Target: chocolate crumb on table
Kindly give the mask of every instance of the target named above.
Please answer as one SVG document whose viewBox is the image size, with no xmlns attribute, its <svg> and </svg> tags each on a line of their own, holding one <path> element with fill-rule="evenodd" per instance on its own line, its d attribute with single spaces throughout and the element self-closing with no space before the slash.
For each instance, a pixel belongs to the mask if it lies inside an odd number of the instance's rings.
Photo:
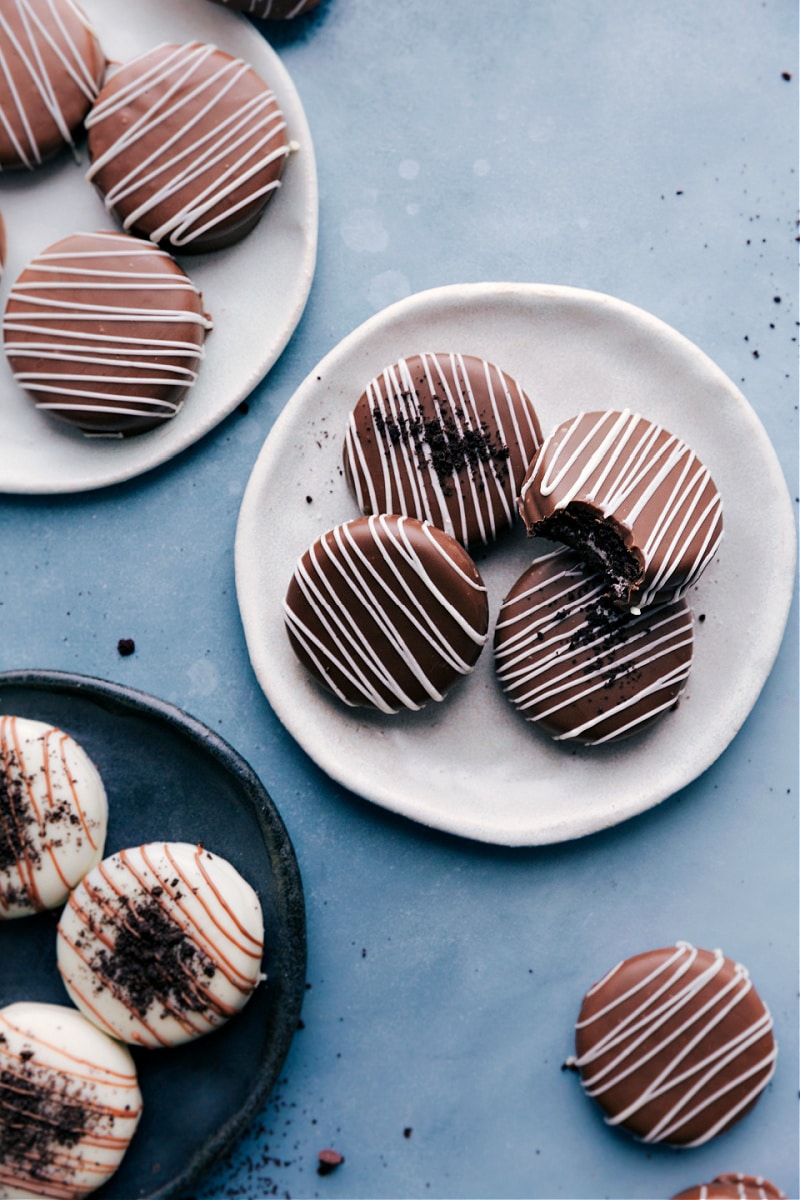
<svg viewBox="0 0 800 1200">
<path fill-rule="evenodd" d="M 317 1171 L 318 1175 L 327 1175 L 343 1164 L 345 1160 L 343 1155 L 332 1149 L 322 1149 L 318 1155 L 318 1164 Z"/>
</svg>

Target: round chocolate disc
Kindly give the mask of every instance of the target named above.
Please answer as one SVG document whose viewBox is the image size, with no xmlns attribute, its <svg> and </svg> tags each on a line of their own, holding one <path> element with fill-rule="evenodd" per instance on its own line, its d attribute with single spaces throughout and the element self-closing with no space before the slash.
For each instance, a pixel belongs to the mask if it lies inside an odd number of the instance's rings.
<svg viewBox="0 0 800 1200">
<path fill-rule="evenodd" d="M 91 435 L 120 436 L 146 431 L 174 417 L 196 377 L 202 357 L 205 332 L 212 327 L 196 286 L 165 251 L 122 233 L 76 233 L 58 242 L 33 259 L 14 284 L 7 301 L 3 329 L 6 355 L 16 380 L 41 410 Z"/>
<path fill-rule="evenodd" d="M 746 968 L 721 954 L 680 942 L 675 946 L 639 954 L 618 964 L 586 993 L 576 1026 L 576 1056 L 566 1064 L 578 1070 L 585 1091 L 602 1107 L 609 1125 L 620 1125 L 645 1142 L 697 1147 L 730 1127 L 753 1107 L 774 1073 L 777 1054 L 771 1015 L 753 987 Z"/>
<path fill-rule="evenodd" d="M 698 579 L 715 554 L 722 536 L 721 500 L 709 471 L 684 441 L 640 415 L 625 410 L 582 413 L 558 426 L 545 440 L 523 482 L 518 505 L 529 534 L 562 542 L 577 550 L 588 564 L 606 574 L 611 595 L 621 604 L 637 607 L 681 597 Z"/>
<path fill-rule="evenodd" d="M 516 582 L 502 603 L 495 630 L 495 661 L 498 678 L 509 699 L 525 718 L 539 725 L 558 740 L 576 740 L 591 744 L 615 741 L 641 731 L 675 706 L 691 670 L 693 645 L 692 615 L 684 599 L 649 608 L 638 614 L 615 608 L 605 595 L 605 581 L 601 575 L 587 571 L 573 552 L 562 550 L 538 558 Z"/>
<path fill-rule="evenodd" d="M 541 441 L 541 429 L 532 403 L 516 382 L 494 365 L 471 355 L 423 353 L 399 360 L 370 382 L 351 415 L 345 435 L 344 462 L 346 476 L 363 514 L 397 513 L 432 522 L 466 546 L 478 543 L 488 544 L 515 520 L 515 498 L 528 466 Z"/>
<path fill-rule="evenodd" d="M 123 227 L 169 249 L 195 252 L 212 250 L 237 242 L 253 228 L 279 185 L 289 148 L 284 118 L 273 92 L 250 66 L 209 44 L 195 42 L 187 45 L 163 44 L 127 63 L 109 77 L 86 121 L 91 166 L 87 174 Z"/>
<path fill-rule="evenodd" d="M 71 146 L 97 94 L 105 73 L 106 60 L 97 38 L 85 14 L 73 0 L 14 0 L 0 5 L 0 168 L 35 167 L 67 146 Z"/>
<path fill-rule="evenodd" d="M 324 534 L 301 557 L 289 585 L 284 606 L 287 633 L 299 659 L 314 677 L 348 705 L 373 707 L 387 713 L 420 708 L 430 700 L 440 701 L 456 679 L 472 670 L 486 640 L 488 624 L 488 596 L 479 572 L 462 546 L 434 526 L 403 516 L 383 515 L 354 519 Z"/>
<path fill-rule="evenodd" d="M 785 1194 L 763 1177 L 746 1175 L 739 1173 L 727 1173 L 717 1177 L 709 1183 L 692 1186 L 675 1195 L 671 1200 L 786 1200 Z"/>
</svg>

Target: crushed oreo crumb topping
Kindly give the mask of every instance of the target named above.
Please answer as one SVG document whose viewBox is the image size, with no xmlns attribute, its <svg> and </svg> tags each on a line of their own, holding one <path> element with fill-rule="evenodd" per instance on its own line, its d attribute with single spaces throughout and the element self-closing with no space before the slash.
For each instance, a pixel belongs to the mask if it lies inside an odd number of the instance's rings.
<svg viewBox="0 0 800 1200">
<path fill-rule="evenodd" d="M 32 1182 L 52 1178 L 52 1168 L 58 1161 L 64 1149 L 73 1147 L 101 1123 L 104 1113 L 93 1108 L 85 1093 L 86 1085 L 59 1074 L 37 1062 L 33 1050 L 23 1050 L 18 1062 L 0 1069 L 0 1160 L 6 1168 L 18 1169 Z"/>
<path fill-rule="evenodd" d="M 95 947 L 89 964 L 98 977 L 98 989 L 107 986 L 141 1018 L 154 1006 L 162 1006 L 162 1016 L 169 1015 L 168 1008 L 176 1007 L 193 1012 L 206 1012 L 215 1005 L 204 989 L 204 984 L 214 976 L 217 967 L 201 947 L 194 943 L 164 909 L 159 899 L 162 889 L 155 887 L 151 893 L 144 893 L 134 898 L 119 896 L 116 905 L 116 912 L 104 919 L 104 931 L 111 934 L 112 947 Z M 87 936 L 84 950 L 91 941 Z"/>
<path fill-rule="evenodd" d="M 431 419 L 425 419 L 414 397 L 409 393 L 403 393 L 403 399 L 408 406 L 408 415 L 402 414 L 388 420 L 376 406 L 372 414 L 377 432 L 392 446 L 407 445 L 413 448 L 420 466 L 431 465 L 446 495 L 452 493 L 452 476 L 463 471 L 475 475 L 480 465 L 489 465 L 499 479 L 508 471 L 509 448 L 483 423 L 478 428 L 468 425 L 466 413 L 460 407 Z M 434 395 L 433 404 L 439 403 Z"/>
</svg>

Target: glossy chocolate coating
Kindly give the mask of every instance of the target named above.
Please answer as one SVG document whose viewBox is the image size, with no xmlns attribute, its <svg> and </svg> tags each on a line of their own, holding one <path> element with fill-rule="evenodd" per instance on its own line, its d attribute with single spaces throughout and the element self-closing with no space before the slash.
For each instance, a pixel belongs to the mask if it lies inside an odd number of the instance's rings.
<svg viewBox="0 0 800 1200">
<path fill-rule="evenodd" d="M 137 434 L 174 418 L 196 377 L 203 355 L 204 337 L 211 324 L 196 286 L 167 253 L 134 237 L 116 233 L 72 234 L 38 255 L 21 274 L 8 296 L 3 328 L 5 349 L 12 372 L 38 408 L 88 434 L 110 436 Z"/>
<path fill-rule="evenodd" d="M 321 0 L 215 0 L 219 3 L 253 17 L 258 18 L 288 20 L 310 11 L 318 6 Z"/>
<path fill-rule="evenodd" d="M 387 713 L 419 708 L 431 700 L 439 701 L 458 678 L 472 669 L 485 643 L 488 625 L 488 601 L 483 581 L 471 558 L 459 543 L 430 524 L 400 515 L 360 517 L 323 534 L 301 557 L 288 587 L 284 608 L 287 631 L 294 650 L 309 673 L 348 705 L 373 707 Z"/>
<path fill-rule="evenodd" d="M 515 520 L 515 498 L 528 466 L 541 441 L 541 429 L 532 403 L 516 382 L 496 366 L 472 355 L 425 353 L 399 360 L 370 382 L 352 412 L 345 435 L 344 462 L 346 477 L 363 514 L 388 512 L 414 516 L 433 523 L 466 546 L 490 542 Z"/>
<path fill-rule="evenodd" d="M 97 94 L 105 73 L 106 60 L 97 38 L 83 11 L 73 0 L 15 0 L 0 5 L 0 168 L 34 168 L 66 147 L 74 145 L 74 139 Z"/>
<path fill-rule="evenodd" d="M 279 185 L 289 150 L 284 118 L 273 92 L 249 65 L 208 44 L 196 42 L 185 45 L 163 44 L 127 63 L 108 79 L 86 121 L 91 166 L 87 174 L 122 227 L 173 251 L 196 252 L 212 250 L 235 243 L 252 230 Z"/>
<path fill-rule="evenodd" d="M 675 1195 L 671 1200 L 786 1200 L 784 1193 L 764 1178 L 736 1173 L 727 1173 L 717 1177 L 709 1183 L 692 1186 Z"/>
<path fill-rule="evenodd" d="M 526 719 L 536 723 L 558 740 L 575 740 L 591 744 L 618 740 L 643 730 L 675 706 L 691 668 L 693 644 L 692 614 L 684 600 L 649 608 L 639 615 L 616 609 L 605 597 L 604 577 L 587 571 L 573 552 L 563 550 L 538 558 L 515 583 L 501 605 L 495 630 L 495 662 L 499 681 L 509 699 Z"/>
<path fill-rule="evenodd" d="M 722 535 L 721 500 L 708 470 L 684 442 L 644 417 L 626 410 L 582 413 L 558 426 L 546 439 L 531 466 L 520 492 L 519 509 L 530 535 L 547 537 L 575 548 L 590 565 L 605 572 L 612 595 L 619 604 L 639 607 L 680 597 L 696 582 L 715 554 Z"/>
<path fill-rule="evenodd" d="M 677 945 L 640 954 L 621 962 L 589 990 L 582 1004 L 576 1028 L 576 1056 L 567 1063 L 579 1071 L 584 1090 L 602 1107 L 609 1125 L 620 1125 L 643 1141 L 697 1147 L 731 1126 L 751 1109 L 774 1073 L 777 1054 L 770 1014 L 753 987 L 746 969 L 717 951 L 701 950 L 680 941 Z"/>
</svg>

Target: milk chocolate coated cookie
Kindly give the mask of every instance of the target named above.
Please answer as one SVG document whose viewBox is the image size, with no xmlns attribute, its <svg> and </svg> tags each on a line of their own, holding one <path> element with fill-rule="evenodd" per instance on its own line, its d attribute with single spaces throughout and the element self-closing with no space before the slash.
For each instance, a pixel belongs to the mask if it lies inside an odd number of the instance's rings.
<svg viewBox="0 0 800 1200">
<path fill-rule="evenodd" d="M 106 60 L 95 34 L 84 13 L 73 0 L 5 0 L 0 7 L 0 168 L 19 167 L 34 168 L 66 146 L 70 146 L 97 94 L 105 72 Z"/>
<path fill-rule="evenodd" d="M 217 0 L 217 2 L 256 18 L 281 19 L 291 19 L 317 7 L 321 0 Z"/>
<path fill-rule="evenodd" d="M 350 417 L 345 437 L 344 462 L 346 476 L 363 514 L 398 513 L 429 521 L 466 545 L 490 542 L 515 520 L 515 499 L 528 465 L 541 442 L 541 429 L 532 403 L 516 382 L 494 365 L 472 355 L 424 353 L 401 359 L 370 382 Z"/>
<path fill-rule="evenodd" d="M 0 1008 L 0 1197 L 50 1197 L 54 1200 L 79 1200 L 103 1185 L 119 1166 L 136 1129 L 143 1108 L 135 1064 L 128 1049 L 101 1032 L 76 1010 L 65 1005 L 23 1001 Z"/>
<path fill-rule="evenodd" d="M 618 964 L 586 993 L 576 1026 L 576 1056 L 567 1063 L 579 1071 L 584 1090 L 602 1107 L 609 1125 L 621 1125 L 643 1141 L 697 1147 L 731 1126 L 752 1108 L 774 1073 L 777 1054 L 771 1015 L 753 987 L 746 969 L 721 954 L 680 942 L 675 946 L 639 954 Z"/>
<path fill-rule="evenodd" d="M 518 506 L 530 535 L 547 537 L 575 548 L 590 565 L 606 574 L 611 594 L 621 605 L 639 607 L 680 597 L 696 582 L 713 557 L 722 537 L 722 503 L 709 471 L 683 441 L 642 416 L 626 411 L 585 412 L 562 424 L 546 438 L 523 483 Z"/>
<path fill-rule="evenodd" d="M 126 64 L 108 79 L 86 121 L 91 167 L 87 174 L 123 227 L 173 251 L 200 252 L 231 245 L 251 231 L 280 182 L 289 148 L 284 118 L 273 92 L 249 65 L 209 44 L 195 42 L 185 45 L 163 44 Z"/>
<path fill-rule="evenodd" d="M 614 607 L 605 595 L 604 576 L 587 571 L 573 552 L 564 550 L 538 558 L 516 582 L 501 605 L 495 631 L 495 660 L 498 678 L 508 697 L 525 718 L 541 726 L 559 741 L 572 739 L 591 744 L 614 741 L 643 730 L 675 706 L 691 669 L 693 644 L 692 615 L 684 599 L 648 608 L 638 615 Z"/>
<path fill-rule="evenodd" d="M 301 662 L 314 677 L 348 705 L 373 707 L 387 713 L 420 708 L 430 700 L 439 701 L 458 678 L 472 670 L 487 637 L 488 605 L 485 586 L 471 558 L 459 543 L 432 525 L 395 514 L 355 519 L 324 534 L 302 555 L 288 587 L 284 608 L 288 637 Z"/>
<path fill-rule="evenodd" d="M 91 435 L 120 436 L 145 431 L 174 418 L 198 374 L 206 331 L 212 327 L 197 288 L 167 253 L 128 235 L 113 233 L 73 234 L 40 253 L 21 274 L 8 297 L 3 328 L 6 354 L 14 376 L 39 409 Z"/>
<path fill-rule="evenodd" d="M 729 1173 L 718 1176 L 709 1183 L 687 1188 L 672 1198 L 672 1200 L 786 1200 L 784 1193 L 764 1178 L 736 1173 Z"/>
<path fill-rule="evenodd" d="M 264 931 L 258 895 L 229 862 L 200 846 L 170 841 L 126 849 L 104 859 L 73 891 L 58 923 L 57 964 L 70 997 L 87 1018 L 104 1031 L 126 1042 L 153 1048 L 186 1043 L 220 1026 L 243 1007 L 260 981 Z"/>
</svg>

